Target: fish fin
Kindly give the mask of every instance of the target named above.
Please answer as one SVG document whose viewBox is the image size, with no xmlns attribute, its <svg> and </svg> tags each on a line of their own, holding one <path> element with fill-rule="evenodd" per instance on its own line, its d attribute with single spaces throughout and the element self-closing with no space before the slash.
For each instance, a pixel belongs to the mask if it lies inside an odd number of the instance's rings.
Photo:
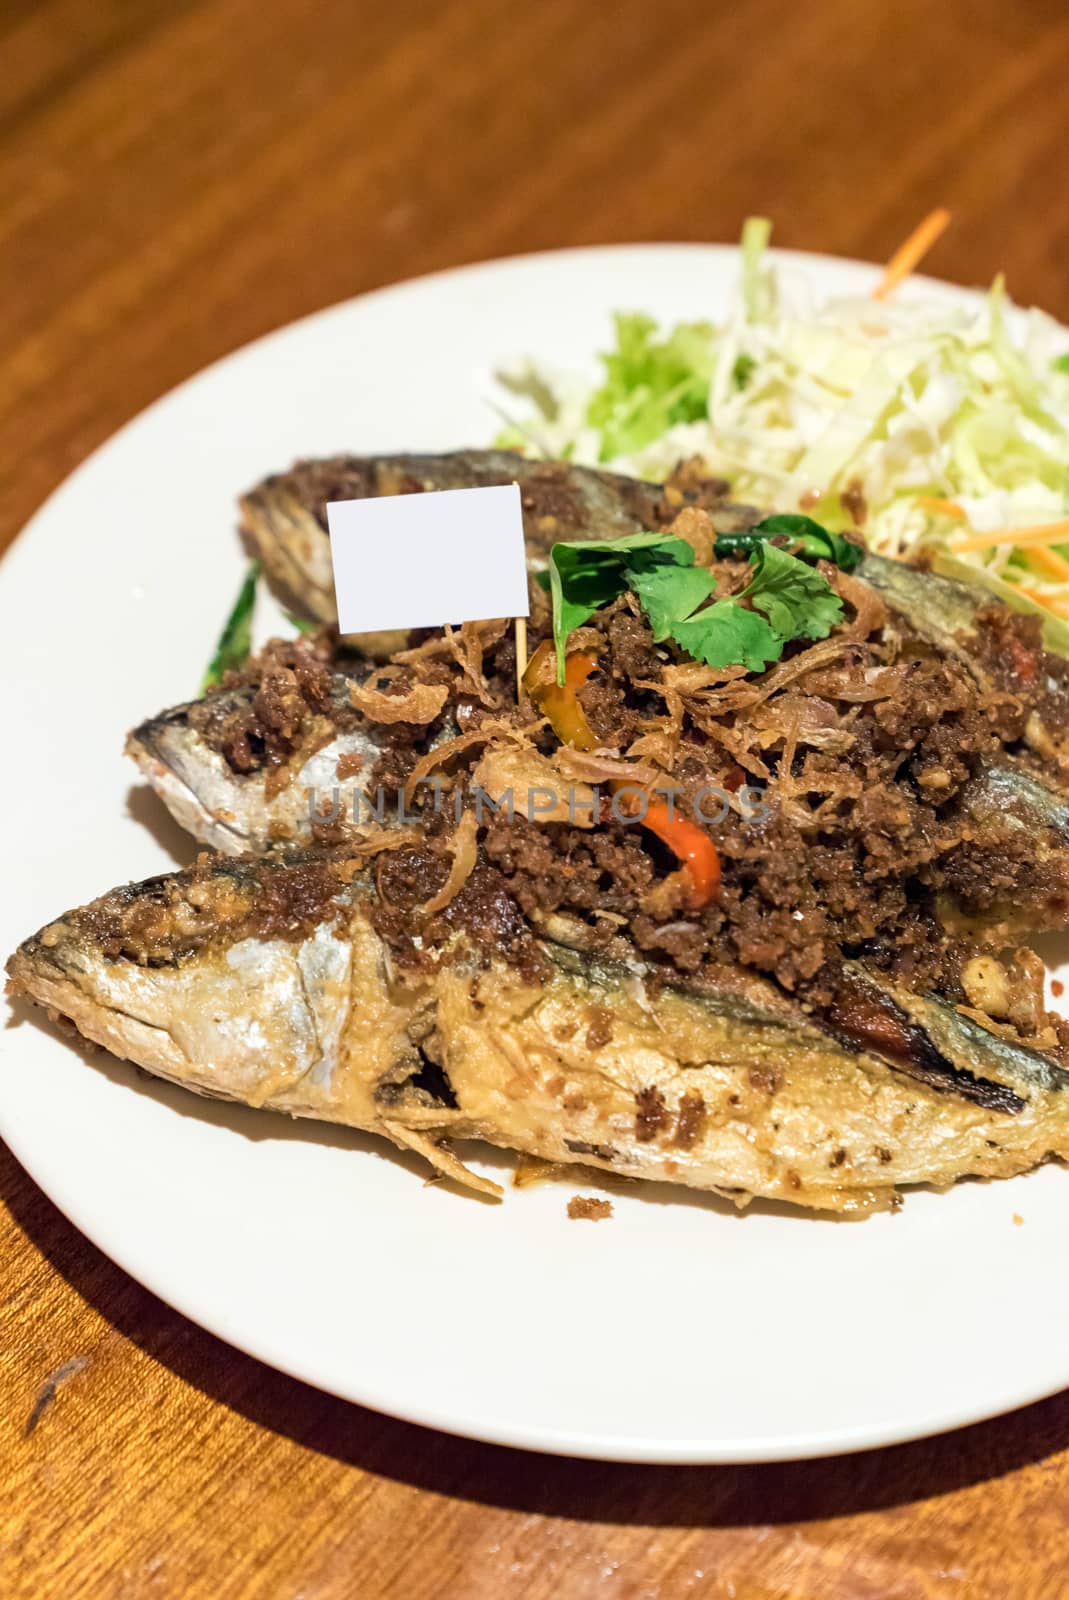
<svg viewBox="0 0 1069 1600">
<path fill-rule="evenodd" d="M 389 1137 L 399 1144 L 424 1157 L 441 1175 L 477 1192 L 496 1198 L 501 1198 L 503 1193 L 501 1186 L 472 1172 L 458 1158 L 428 1135 L 394 1121 L 384 1119 L 382 1125 Z"/>
</svg>

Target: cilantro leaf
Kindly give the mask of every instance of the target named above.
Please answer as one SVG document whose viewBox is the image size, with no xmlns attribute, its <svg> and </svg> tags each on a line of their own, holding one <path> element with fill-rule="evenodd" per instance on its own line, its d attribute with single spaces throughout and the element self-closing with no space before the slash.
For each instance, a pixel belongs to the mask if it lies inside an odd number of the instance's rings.
<svg viewBox="0 0 1069 1600">
<path fill-rule="evenodd" d="M 1054 359 L 1052 366 L 1054 370 L 1063 373 L 1069 374 L 1069 352 L 1067 352 Z"/>
<path fill-rule="evenodd" d="M 739 605 L 735 599 L 729 598 L 715 602 L 687 620 L 676 623 L 672 631 L 673 638 L 689 654 L 715 668 L 742 663 L 748 671 L 761 672 L 771 662 L 780 659 L 785 641 L 762 616 Z"/>
<path fill-rule="evenodd" d="M 678 623 L 689 616 L 708 598 L 715 588 L 715 581 L 708 569 L 692 566 L 673 566 L 659 565 L 645 572 L 629 570 L 630 585 L 640 600 L 653 631 L 654 641 L 659 642 L 674 634 Z"/>
<path fill-rule="evenodd" d="M 611 540 L 579 542 L 573 547 L 590 553 L 595 559 L 616 559 L 626 556 L 631 558 L 630 564 L 669 562 L 679 565 L 692 565 L 694 558 L 693 546 L 682 538 L 661 532 L 641 532 Z"/>
<path fill-rule="evenodd" d="M 796 638 L 821 639 L 826 637 L 843 615 L 842 602 L 824 578 L 794 556 L 769 543 L 761 543 L 750 556 L 755 573 L 738 599 L 748 599 L 755 609 L 764 613 L 772 627 L 784 642 Z"/>
<path fill-rule="evenodd" d="M 843 604 L 824 578 L 792 554 L 763 541 L 751 551 L 753 577 L 740 595 L 723 599 L 671 626 L 671 635 L 684 650 L 713 667 L 741 663 L 750 671 L 762 671 L 770 662 L 780 659 L 785 643 L 797 638 L 822 639 L 842 617 Z M 740 603 L 748 599 L 752 610 Z"/>
<path fill-rule="evenodd" d="M 695 565 L 693 547 L 681 538 L 646 532 L 615 540 L 559 543 L 551 549 L 549 569 L 558 684 L 564 684 L 567 638 L 597 611 L 628 589 L 634 591 L 649 621 L 656 643 L 670 639 L 694 658 L 715 666 L 742 664 L 750 671 L 760 671 L 782 655 L 784 644 L 795 638 L 824 639 L 842 616 L 842 603 L 825 578 L 796 556 L 761 537 L 752 540 L 748 552 L 753 574 L 742 593 L 705 604 L 717 588 L 712 572 Z M 816 523 L 812 525 L 820 536 L 830 538 Z"/>
<path fill-rule="evenodd" d="M 765 539 L 781 534 L 788 536 L 800 546 L 801 555 L 830 560 L 845 571 L 853 571 L 859 563 L 864 553 L 861 548 L 840 534 L 830 531 L 810 517 L 800 514 L 778 513 L 764 519 L 751 531 L 760 532 Z"/>
<path fill-rule="evenodd" d="M 566 643 L 571 633 L 586 622 L 595 611 L 608 604 L 631 586 L 629 571 L 637 575 L 664 565 L 682 567 L 694 565 L 694 550 L 685 540 L 653 532 L 625 536 L 617 540 L 558 542 L 551 548 L 549 568 L 549 585 L 553 610 L 553 628 L 556 647 L 558 684 L 564 683 Z"/>
<path fill-rule="evenodd" d="M 600 560 L 584 560 L 573 546 L 557 545 L 553 548 L 549 571 L 559 682 L 564 683 L 565 646 L 571 633 L 586 622 L 594 612 L 612 601 L 624 589 L 622 564 Z"/>
</svg>

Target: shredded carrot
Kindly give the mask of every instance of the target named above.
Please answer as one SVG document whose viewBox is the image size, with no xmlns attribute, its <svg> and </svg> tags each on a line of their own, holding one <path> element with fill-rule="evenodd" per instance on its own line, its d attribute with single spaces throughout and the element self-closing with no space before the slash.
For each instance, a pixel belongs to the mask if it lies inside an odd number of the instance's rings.
<svg viewBox="0 0 1069 1600">
<path fill-rule="evenodd" d="M 1069 603 L 1064 602 L 1041 591 L 1016 582 L 1012 582 L 1008 585 L 1033 603 L 1061 617 L 1069 617 Z"/>
<path fill-rule="evenodd" d="M 1008 544 L 1023 549 L 1032 548 L 1069 541 L 1069 519 L 1048 524 L 1028 527 L 1001 529 L 993 532 L 979 533 L 958 541 L 950 546 L 952 553 L 960 553 L 991 548 L 1001 544 Z"/>
<path fill-rule="evenodd" d="M 951 219 L 951 213 L 944 208 L 936 208 L 924 219 L 892 256 L 886 266 L 883 278 L 873 293 L 873 299 L 880 300 L 887 298 L 901 282 L 913 272 L 947 227 Z"/>
<path fill-rule="evenodd" d="M 967 520 L 967 515 L 964 509 L 955 501 L 938 497 L 919 496 L 917 500 L 918 506 L 934 514 L 950 517 L 959 520 Z"/>
<path fill-rule="evenodd" d="M 1027 550 L 1026 554 L 1029 563 L 1034 571 L 1043 576 L 1064 582 L 1069 581 L 1069 560 L 1053 549 L 1041 546 Z"/>
<path fill-rule="evenodd" d="M 1033 570 L 1037 575 L 1069 583 L 1069 561 L 1058 552 L 1043 545 L 1029 546 L 1022 547 Z M 931 496 L 917 496 L 917 505 L 933 514 L 967 521 L 967 513 L 957 501 Z M 983 534 L 961 541 L 950 547 L 956 551 L 983 548 L 994 542 L 1017 542 L 1019 534 L 1036 530 L 1003 530 L 998 535 Z M 1056 523 L 1054 527 L 1064 526 Z"/>
</svg>

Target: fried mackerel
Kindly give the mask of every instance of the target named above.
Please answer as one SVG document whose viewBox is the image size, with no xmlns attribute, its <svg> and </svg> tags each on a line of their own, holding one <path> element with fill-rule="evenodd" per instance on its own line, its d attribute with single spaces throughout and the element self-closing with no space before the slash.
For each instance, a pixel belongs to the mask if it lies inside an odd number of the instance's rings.
<svg viewBox="0 0 1069 1600">
<path fill-rule="evenodd" d="M 819 950 L 830 907 L 832 940 L 848 937 L 857 913 L 866 938 L 902 938 L 910 906 L 927 914 L 937 893 L 945 919 L 1007 937 L 1069 924 L 1068 663 L 1044 650 L 1037 624 L 965 585 L 868 556 L 854 576 L 835 575 L 851 617 L 845 627 L 759 676 L 712 671 L 654 644 L 638 609 L 622 601 L 587 633 L 601 666 L 580 694 L 606 759 L 632 761 L 638 782 L 761 788 L 772 814 L 761 829 L 734 813 L 717 836 L 726 869 L 723 903 L 732 921 L 756 925 L 752 940 L 736 939 L 728 954 L 765 966 L 754 946 L 804 941 Z M 272 644 L 204 699 L 170 709 L 132 730 L 126 750 L 179 822 L 207 845 L 233 853 L 363 837 L 374 822 L 396 822 L 411 775 L 454 781 L 452 757 L 434 762 L 434 750 L 467 752 L 458 777 L 461 786 L 484 754 L 494 770 L 534 714 L 516 709 L 514 641 L 504 622 L 435 631 L 381 665 L 350 649 L 330 631 Z M 599 902 L 600 864 L 614 832 L 539 826 L 492 833 L 491 848 L 514 862 L 517 875 L 552 880 L 560 851 L 572 860 L 572 889 L 589 880 L 580 912 Z M 650 862 L 632 829 L 605 902 L 678 959 L 708 946 L 706 926 L 670 936 L 652 925 L 644 893 L 657 891 Z M 550 628 L 545 594 L 535 590 L 532 641 Z M 574 784 L 583 759 L 571 759 L 552 781 Z M 543 735 L 533 749 L 556 759 L 553 736 Z"/>
<path fill-rule="evenodd" d="M 287 472 L 269 476 L 240 500 L 240 529 L 247 548 L 259 559 L 274 590 L 301 618 L 331 624 L 337 618 L 326 509 L 330 501 L 519 483 L 529 564 L 534 571 L 544 567 L 552 544 L 558 540 L 610 539 L 667 525 L 685 504 L 716 508 L 720 527 L 744 526 L 750 514 L 727 499 L 728 484 L 684 463 L 665 486 L 557 461 L 534 461 L 507 450 L 468 450 L 442 454 L 363 457 L 345 455 L 299 461 Z M 363 637 L 364 649 L 381 657 L 404 646 L 405 634 L 386 633 Z"/>
<path fill-rule="evenodd" d="M 537 703 L 516 701 L 512 636 L 504 622 L 427 633 L 383 665 L 348 653 L 330 632 L 273 645 L 214 695 L 136 730 L 132 750 L 185 822 L 229 850 L 252 843 L 263 857 L 205 858 L 195 870 L 123 889 L 62 917 L 22 946 L 9 965 L 14 988 L 73 1021 L 88 1038 L 199 1091 L 376 1130 L 463 1177 L 446 1140 L 471 1135 L 545 1159 L 839 1211 L 889 1204 L 899 1185 L 1011 1174 L 1067 1151 L 1069 1029 L 1044 1009 L 1042 964 L 1021 934 L 1065 922 L 1069 896 L 1063 768 L 1069 751 L 1067 663 L 1045 651 L 1037 623 L 960 586 L 866 558 L 856 574 L 822 568 L 844 602 L 843 620 L 824 641 L 792 644 L 765 673 L 705 666 L 654 640 L 640 608 L 625 593 L 568 641 L 594 664 L 575 700 L 594 735 L 591 750 L 564 746 Z M 705 827 L 720 857 L 720 891 L 698 907 L 666 840 L 608 802 L 623 780 L 639 790 L 672 789 L 678 814 Z M 676 528 L 711 545 L 711 521 L 691 507 Z M 724 591 L 740 587 L 744 565 L 715 563 Z M 543 599 L 530 620 L 533 645 L 549 635 Z M 713 786 L 724 796 L 718 821 L 698 801 Z"/>
<path fill-rule="evenodd" d="M 553 1162 L 581 1163 L 608 1172 L 849 1213 L 891 1204 L 898 1184 L 949 1183 L 963 1175 L 1007 1176 L 1069 1151 L 1069 1076 L 1055 1057 L 989 1031 L 953 1008 L 889 988 L 876 998 L 891 1005 L 879 1049 L 857 1049 L 755 972 L 708 963 L 689 977 L 644 957 L 622 933 L 596 940 L 582 918 L 522 919 L 499 871 L 476 857 L 460 890 L 438 911 L 448 875 L 385 851 L 377 858 L 203 859 L 196 868 L 118 890 L 54 922 L 25 943 L 8 964 L 13 988 L 73 1022 L 86 1038 L 170 1081 L 207 1095 L 367 1129 L 421 1154 L 441 1173 L 491 1194 L 498 1187 L 463 1167 L 447 1141 L 474 1137 Z M 423 931 L 421 960 L 404 959 L 390 930 L 395 913 Z M 388 861 L 396 868 L 385 883 L 375 867 Z"/>
</svg>

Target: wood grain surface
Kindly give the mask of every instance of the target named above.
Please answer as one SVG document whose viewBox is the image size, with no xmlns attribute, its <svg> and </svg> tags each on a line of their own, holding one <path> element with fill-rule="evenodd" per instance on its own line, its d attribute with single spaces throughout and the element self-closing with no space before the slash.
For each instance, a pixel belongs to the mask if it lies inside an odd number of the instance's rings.
<svg viewBox="0 0 1069 1600">
<path fill-rule="evenodd" d="M 882 259 L 930 206 L 950 205 L 956 222 L 931 258 L 932 271 L 969 283 L 1005 269 L 1014 295 L 1069 317 L 1069 176 L 1066 165 L 1069 12 L 1062 0 L 738 0 L 733 5 L 657 0 L 420 3 L 416 0 L 5 0 L 0 10 L 0 546 L 92 447 L 164 390 L 244 341 L 337 299 L 401 277 L 504 253 L 625 239 L 733 239 L 746 212 L 773 215 L 779 243 Z M 927 1443 L 826 1462 L 741 1469 L 655 1469 L 560 1461 L 439 1437 L 329 1399 L 238 1355 L 167 1309 L 94 1250 L 3 1154 L 0 1586 L 4 1598 L 210 1596 L 212 1600 L 544 1597 L 916 1600 L 931 1596 L 1058 1597 L 1069 1591 L 1069 1396 Z M 954 1360 L 934 1343 L 902 1359 Z M 1027 1351 L 991 1350 L 991 1361 L 1027 1361 Z"/>
</svg>

